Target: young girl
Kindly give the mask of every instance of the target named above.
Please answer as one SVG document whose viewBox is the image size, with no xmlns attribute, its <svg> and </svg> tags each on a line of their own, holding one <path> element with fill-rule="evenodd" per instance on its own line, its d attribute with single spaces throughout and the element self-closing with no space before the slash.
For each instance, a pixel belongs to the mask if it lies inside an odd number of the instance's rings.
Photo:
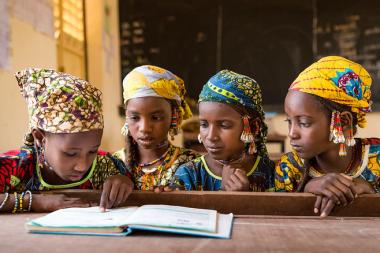
<svg viewBox="0 0 380 253">
<path fill-rule="evenodd" d="M 131 172 L 135 185 L 135 189 L 142 190 L 150 190 L 161 191 L 168 183 L 174 174 L 178 166 L 196 157 L 195 153 L 189 150 L 173 146 L 168 140 L 168 133 L 173 138 L 177 134 L 182 121 L 189 118 L 192 115 L 190 109 L 184 98 L 186 92 L 183 81 L 175 75 L 169 71 L 155 66 L 146 65 L 135 68 L 127 75 L 123 81 L 123 93 L 126 112 L 126 122 L 121 132 L 126 136 L 126 147 L 118 151 L 115 155 L 123 160 Z"/>
<path fill-rule="evenodd" d="M 274 169 L 274 164 L 268 157 L 265 144 L 267 132 L 267 127 L 264 121 L 264 115 L 260 87 L 253 79 L 224 69 L 211 78 L 204 86 L 199 98 L 199 111 L 200 129 L 199 142 L 203 142 L 208 153 L 179 167 L 176 173 L 171 187 L 188 190 L 195 190 L 216 191 L 220 190 L 233 191 L 271 191 L 274 187 L 273 173 Z"/>
<path fill-rule="evenodd" d="M 101 92 L 86 82 L 68 74 L 60 73 L 46 69 L 27 69 L 17 73 L 16 77 L 22 94 L 28 103 L 30 132 L 26 135 L 25 144 L 21 149 L 8 152 L 0 155 L 0 192 L 5 194 L 0 194 L 0 211 L 13 213 L 26 211 L 47 212 L 62 208 L 77 206 L 88 206 L 92 204 L 79 199 L 67 197 L 61 194 L 32 194 L 32 192 L 42 192 L 46 190 L 71 188 L 80 189 L 103 189 L 100 204 L 102 210 L 119 205 L 124 202 L 132 190 L 133 185 L 130 179 L 122 174 L 126 172 L 122 162 L 114 158 L 107 153 L 98 150 L 101 141 L 103 125 L 103 119 L 101 101 Z"/>
<path fill-rule="evenodd" d="M 276 168 L 275 181 L 277 191 L 300 191 L 309 192 L 317 195 L 314 212 L 321 212 L 322 217 L 327 216 L 335 205 L 345 205 L 354 200 L 356 196 L 361 194 L 379 192 L 380 176 L 379 156 L 380 152 L 380 139 L 373 138 L 367 139 L 354 139 L 357 127 L 365 127 L 366 122 L 365 117 L 370 108 L 371 102 L 371 93 L 370 88 L 372 80 L 368 72 L 360 65 L 342 57 L 330 56 L 321 59 L 303 71 L 291 85 L 285 100 L 285 110 L 289 124 L 289 134 L 290 142 L 294 150 L 290 153 L 283 155 Z"/>
</svg>

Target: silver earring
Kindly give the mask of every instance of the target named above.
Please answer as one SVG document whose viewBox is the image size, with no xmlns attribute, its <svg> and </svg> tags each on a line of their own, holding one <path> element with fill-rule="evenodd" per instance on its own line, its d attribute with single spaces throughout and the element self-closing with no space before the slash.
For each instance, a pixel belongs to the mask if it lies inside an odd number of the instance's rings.
<svg viewBox="0 0 380 253">
<path fill-rule="evenodd" d="M 201 135 L 199 133 L 198 135 L 198 142 L 201 143 L 202 143 Z"/>
<path fill-rule="evenodd" d="M 128 124 L 126 121 L 121 130 L 121 134 L 125 136 L 128 136 L 129 132 Z"/>
</svg>

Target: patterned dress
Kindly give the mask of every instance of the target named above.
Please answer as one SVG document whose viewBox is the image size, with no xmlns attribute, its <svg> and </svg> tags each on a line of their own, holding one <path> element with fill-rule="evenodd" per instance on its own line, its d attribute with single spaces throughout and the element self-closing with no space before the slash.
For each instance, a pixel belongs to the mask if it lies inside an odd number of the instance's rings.
<svg viewBox="0 0 380 253">
<path fill-rule="evenodd" d="M 19 192 L 27 190 L 37 191 L 55 189 L 73 188 L 78 189 L 100 189 L 107 178 L 114 175 L 127 174 L 123 162 L 113 157 L 109 153 L 102 151 L 98 151 L 96 161 L 83 179 L 77 182 L 64 185 L 48 185 L 43 179 L 41 175 L 40 170 L 37 165 L 37 159 L 34 147 L 24 146 L 19 150 L 15 150 L 0 154 L 0 193 L 7 192 Z"/>
<path fill-rule="evenodd" d="M 346 173 L 354 178 L 361 178 L 369 182 L 373 187 L 376 192 L 380 192 L 380 139 L 376 138 L 370 138 L 366 139 L 356 139 L 356 140 L 361 148 L 360 152 L 361 154 L 360 163 L 358 167 L 352 169 Z M 293 151 L 282 156 L 276 167 L 275 174 L 275 183 L 276 191 L 283 192 L 295 192 L 302 178 L 304 171 L 303 160 Z M 325 175 L 311 166 L 309 175 L 313 178 Z"/>
<path fill-rule="evenodd" d="M 135 186 L 135 189 L 140 190 L 152 190 L 152 188 L 160 186 L 165 186 L 169 184 L 174 174 L 179 166 L 190 161 L 200 155 L 191 150 L 177 147 L 176 147 L 170 144 L 169 150 L 162 163 L 158 166 L 156 170 L 150 173 L 144 172 L 142 168 L 136 164 L 131 168 L 127 168 L 131 175 Z M 125 161 L 125 149 L 121 149 L 114 154 L 114 156 L 124 161 Z"/>
<path fill-rule="evenodd" d="M 222 177 L 216 175 L 211 171 L 206 162 L 204 156 L 201 156 L 179 167 L 173 178 L 171 185 L 172 188 L 178 188 L 182 190 L 216 191 L 221 190 L 222 182 Z M 250 182 L 250 189 L 255 192 L 274 191 L 274 163 L 270 159 L 257 156 L 254 164 L 251 170 L 246 174 Z"/>
</svg>

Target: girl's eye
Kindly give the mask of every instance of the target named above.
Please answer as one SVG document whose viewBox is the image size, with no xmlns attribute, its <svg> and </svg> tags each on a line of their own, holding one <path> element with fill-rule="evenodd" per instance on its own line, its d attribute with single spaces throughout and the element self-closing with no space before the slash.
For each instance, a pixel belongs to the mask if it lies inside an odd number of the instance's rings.
<svg viewBox="0 0 380 253">
<path fill-rule="evenodd" d="M 90 154 L 97 154 L 98 150 L 92 150 L 94 151 L 89 151 Z"/>
<path fill-rule="evenodd" d="M 231 124 L 226 123 L 222 123 L 221 126 L 221 128 L 226 129 L 227 129 L 231 128 Z"/>
<path fill-rule="evenodd" d="M 127 120 L 128 119 L 132 121 L 138 121 L 139 117 L 135 115 L 130 115 L 132 116 L 127 116 Z"/>
<path fill-rule="evenodd" d="M 76 156 L 76 153 L 66 152 L 64 152 L 65 155 L 69 157 L 73 157 Z"/>
<path fill-rule="evenodd" d="M 305 128 L 310 127 L 311 124 L 307 122 L 301 122 L 299 123 L 301 127 L 307 127 Z"/>
<path fill-rule="evenodd" d="M 158 121 L 162 120 L 164 117 L 161 115 L 153 115 L 152 118 L 153 120 Z"/>
<path fill-rule="evenodd" d="M 207 122 L 204 121 L 200 121 L 200 127 L 203 128 L 207 128 L 208 125 Z"/>
</svg>

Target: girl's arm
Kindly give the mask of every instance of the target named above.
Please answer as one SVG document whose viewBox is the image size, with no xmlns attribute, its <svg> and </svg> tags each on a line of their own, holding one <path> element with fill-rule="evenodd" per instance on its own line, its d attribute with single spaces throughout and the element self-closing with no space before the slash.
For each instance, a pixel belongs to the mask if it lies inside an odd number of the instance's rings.
<svg viewBox="0 0 380 253">
<path fill-rule="evenodd" d="M 51 212 L 59 209 L 71 207 L 89 207 L 93 205 L 97 205 L 97 203 L 93 203 L 89 201 L 77 198 L 67 197 L 66 195 L 62 194 L 41 193 L 37 194 L 29 193 L 23 193 L 8 193 L 0 194 L 0 205 L 2 205 L 0 212 L 16 213 L 27 212 Z"/>
</svg>

